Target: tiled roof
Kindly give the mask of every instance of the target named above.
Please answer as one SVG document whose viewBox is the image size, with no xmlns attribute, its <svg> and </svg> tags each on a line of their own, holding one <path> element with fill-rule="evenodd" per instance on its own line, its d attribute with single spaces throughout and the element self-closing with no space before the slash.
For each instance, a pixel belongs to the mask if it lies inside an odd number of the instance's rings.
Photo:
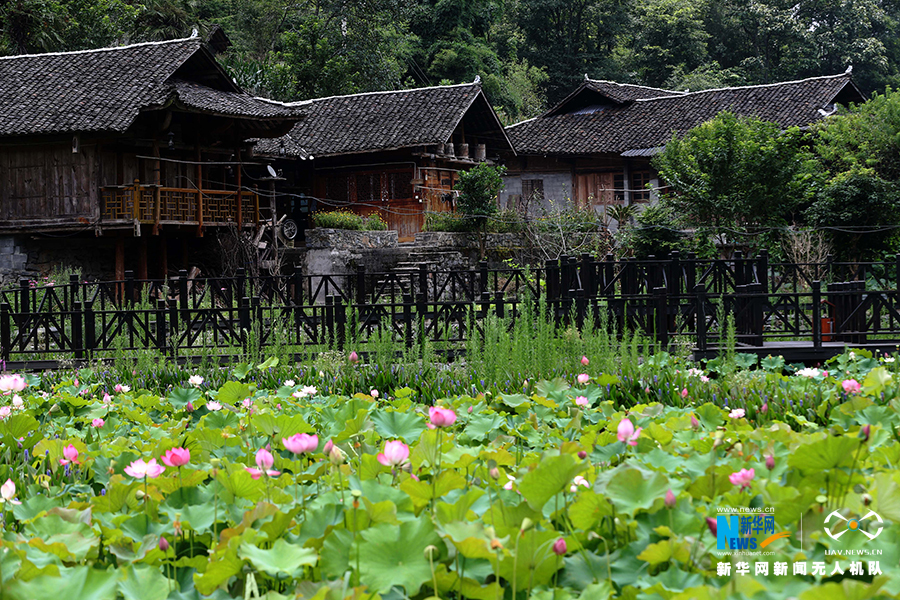
<svg viewBox="0 0 900 600">
<path fill-rule="evenodd" d="M 491 110 L 482 93 L 480 84 L 476 79 L 476 83 L 321 98 L 295 104 L 305 112 L 304 120 L 296 124 L 289 134 L 280 138 L 259 141 L 255 151 L 260 154 L 279 154 L 283 148 L 285 155 L 302 158 L 393 149 L 447 142 L 465 114 L 480 98 L 486 110 Z M 498 120 L 495 127 L 499 136 L 504 137 Z"/>
<path fill-rule="evenodd" d="M 271 100 L 253 97 L 243 92 L 220 91 L 197 83 L 181 80 L 173 80 L 170 85 L 175 91 L 178 99 L 184 106 L 201 111 L 222 115 L 263 119 L 273 118 L 280 119 L 300 116 L 304 113 L 300 107 L 293 107 Z"/>
<path fill-rule="evenodd" d="M 681 95 L 685 93 L 675 91 L 639 85 L 618 83 L 610 81 L 586 79 L 583 85 L 586 88 L 601 93 L 616 102 L 625 102 L 640 99 L 654 98 L 666 96 Z"/>
<path fill-rule="evenodd" d="M 682 134 L 693 127 L 712 118 L 721 111 L 730 111 L 740 116 L 753 116 L 777 123 L 783 127 L 804 126 L 823 117 L 821 110 L 842 94 L 853 102 L 863 99 L 847 74 L 774 84 L 716 89 L 662 97 L 638 99 L 620 106 L 613 106 L 588 114 L 560 114 L 536 118 L 508 127 L 507 132 L 518 154 L 569 154 L 620 153 L 664 146 L 674 132 Z"/>
<path fill-rule="evenodd" d="M 176 95 L 188 107 L 226 114 L 263 117 L 272 116 L 278 111 L 294 114 L 282 106 L 258 100 L 237 91 L 237 87 L 222 75 L 223 85 L 233 91 L 223 92 L 195 84 L 177 83 L 170 78 L 198 52 L 207 53 L 200 38 L 185 39 L 85 51 L 26 55 L 0 58 L 0 135 L 7 136 L 99 131 L 123 132 L 129 128 L 141 110 L 163 105 Z"/>
</svg>

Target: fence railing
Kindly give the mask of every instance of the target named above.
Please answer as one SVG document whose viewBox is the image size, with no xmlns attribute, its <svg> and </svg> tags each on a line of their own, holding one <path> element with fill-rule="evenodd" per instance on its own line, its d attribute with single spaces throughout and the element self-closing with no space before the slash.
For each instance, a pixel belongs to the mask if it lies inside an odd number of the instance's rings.
<svg viewBox="0 0 900 600">
<path fill-rule="evenodd" d="M 900 257 L 889 263 L 846 264 L 833 262 L 807 265 L 770 263 L 767 256 L 727 260 L 704 260 L 676 254 L 665 260 L 595 260 L 589 256 L 567 257 L 545 263 L 541 269 L 489 269 L 486 263 L 464 271 L 432 271 L 423 266 L 416 270 L 381 273 L 356 272 L 339 275 L 308 274 L 297 268 L 291 275 L 252 277 L 240 270 L 234 277 L 190 278 L 185 270 L 168 280 L 136 280 L 129 271 L 122 281 L 84 282 L 73 276 L 64 284 L 36 286 L 23 278 L 17 287 L 0 290 L 0 360 L 20 360 L 105 357 L 124 350 L 155 349 L 171 357 L 200 353 L 235 354 L 248 347 L 345 345 L 347 334 L 364 343 L 378 330 L 388 327 L 393 338 L 409 345 L 426 338 L 446 349 L 460 348 L 489 314 L 514 320 L 524 311 L 544 307 L 548 316 L 560 323 L 604 323 L 615 331 L 638 330 L 653 337 L 663 346 L 685 342 L 703 354 L 720 346 L 727 333 L 724 315 L 732 315 L 738 348 L 777 353 L 779 346 L 803 344 L 815 349 L 846 344 L 891 344 L 900 338 Z M 835 283 L 828 278 L 853 274 L 857 279 Z"/>
</svg>

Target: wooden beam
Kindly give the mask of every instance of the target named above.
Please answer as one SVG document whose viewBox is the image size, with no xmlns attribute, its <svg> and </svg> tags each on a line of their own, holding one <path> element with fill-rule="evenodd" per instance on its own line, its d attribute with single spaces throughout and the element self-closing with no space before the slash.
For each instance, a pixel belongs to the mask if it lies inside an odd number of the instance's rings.
<svg viewBox="0 0 900 600">
<path fill-rule="evenodd" d="M 202 153 L 198 144 L 196 151 L 196 174 L 197 180 L 196 184 L 197 190 L 197 216 L 198 220 L 197 237 L 202 237 L 203 235 L 204 220 L 203 213 L 203 186 L 202 177 L 203 175 L 201 162 L 202 160 Z"/>
<path fill-rule="evenodd" d="M 160 230 L 161 208 L 161 195 L 160 191 L 161 183 L 161 166 L 159 144 L 158 136 L 153 139 L 153 156 L 155 157 L 154 182 L 156 186 L 154 193 L 154 225 L 152 231 L 152 235 L 158 235 Z"/>
<path fill-rule="evenodd" d="M 139 252 L 138 263 L 138 279 L 143 280 L 149 279 L 148 274 L 148 244 L 146 236 L 141 236 L 138 241 L 138 248 Z"/>
<path fill-rule="evenodd" d="M 124 296 L 125 261 L 125 245 L 124 236 L 121 232 L 117 234 L 115 245 L 115 278 L 118 283 L 116 284 L 117 290 L 117 298 L 121 301 Z"/>
<path fill-rule="evenodd" d="M 166 280 L 168 272 L 168 246 L 166 234 L 162 234 L 159 239 L 159 268 L 160 272 L 159 275 L 161 279 Z"/>
<path fill-rule="evenodd" d="M 237 170 L 237 176 L 236 180 L 237 188 L 236 203 L 237 215 L 236 220 L 239 232 L 242 228 L 243 223 L 242 206 L 242 175 L 241 152 L 240 146 L 236 151 L 237 163 L 238 161 Z"/>
</svg>

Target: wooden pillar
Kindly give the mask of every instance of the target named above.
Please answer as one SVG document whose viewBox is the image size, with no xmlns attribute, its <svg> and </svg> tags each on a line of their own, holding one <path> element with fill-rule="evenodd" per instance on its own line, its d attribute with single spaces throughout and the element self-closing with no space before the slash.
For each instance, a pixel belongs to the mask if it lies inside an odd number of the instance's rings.
<svg viewBox="0 0 900 600">
<path fill-rule="evenodd" d="M 237 187 L 236 198 L 236 209 L 237 211 L 236 220 L 239 232 L 242 228 L 243 223 L 242 204 L 242 173 L 241 154 L 241 150 L 239 147 L 236 152 L 236 156 L 238 164 L 237 169 L 236 183 Z"/>
<path fill-rule="evenodd" d="M 158 138 L 154 138 L 153 143 L 153 155 L 155 159 L 154 177 L 153 180 L 156 187 L 154 191 L 154 225 L 152 231 L 153 236 L 159 234 L 161 214 L 161 164 Z"/>
<path fill-rule="evenodd" d="M 166 235 L 164 233 L 159 239 L 159 264 L 160 270 L 159 277 L 164 280 L 167 279 L 168 267 L 168 247 Z"/>
<path fill-rule="evenodd" d="M 115 247 L 115 279 L 118 283 L 116 284 L 117 292 L 117 298 L 121 301 L 124 296 L 125 261 L 125 247 L 124 234 L 118 233 L 116 238 Z"/>
<path fill-rule="evenodd" d="M 138 263 L 138 280 L 145 280 L 149 279 L 148 274 L 148 245 L 146 236 L 141 236 L 138 240 L 138 248 L 139 252 Z"/>
<path fill-rule="evenodd" d="M 202 156 L 199 143 L 196 148 L 196 176 L 197 180 L 196 184 L 197 190 L 197 217 L 198 221 L 197 236 L 202 238 L 203 234 L 204 221 L 203 212 L 203 187 L 202 176 L 203 178 L 201 159 L 202 161 Z"/>
</svg>

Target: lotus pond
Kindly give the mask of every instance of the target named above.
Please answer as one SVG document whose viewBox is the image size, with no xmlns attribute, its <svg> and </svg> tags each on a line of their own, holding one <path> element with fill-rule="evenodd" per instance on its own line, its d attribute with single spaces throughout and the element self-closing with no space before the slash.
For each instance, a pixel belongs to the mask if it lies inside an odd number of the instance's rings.
<svg viewBox="0 0 900 600">
<path fill-rule="evenodd" d="M 432 398 L 413 388 L 365 389 L 337 396 L 318 372 L 272 376 L 272 362 L 224 371 L 220 382 L 186 372 L 175 385 L 153 386 L 146 377 L 115 381 L 94 369 L 42 376 L 9 374 L 0 377 L 0 515 L 0 599 L 68 597 L 76 599 L 316 598 L 470 598 L 478 600 L 648 598 L 900 598 L 900 391 L 896 359 L 855 350 L 817 368 L 791 368 L 773 357 L 752 369 L 701 370 L 660 352 L 628 372 L 598 372 L 588 358 L 574 357 L 564 377 L 466 387 Z"/>
</svg>

